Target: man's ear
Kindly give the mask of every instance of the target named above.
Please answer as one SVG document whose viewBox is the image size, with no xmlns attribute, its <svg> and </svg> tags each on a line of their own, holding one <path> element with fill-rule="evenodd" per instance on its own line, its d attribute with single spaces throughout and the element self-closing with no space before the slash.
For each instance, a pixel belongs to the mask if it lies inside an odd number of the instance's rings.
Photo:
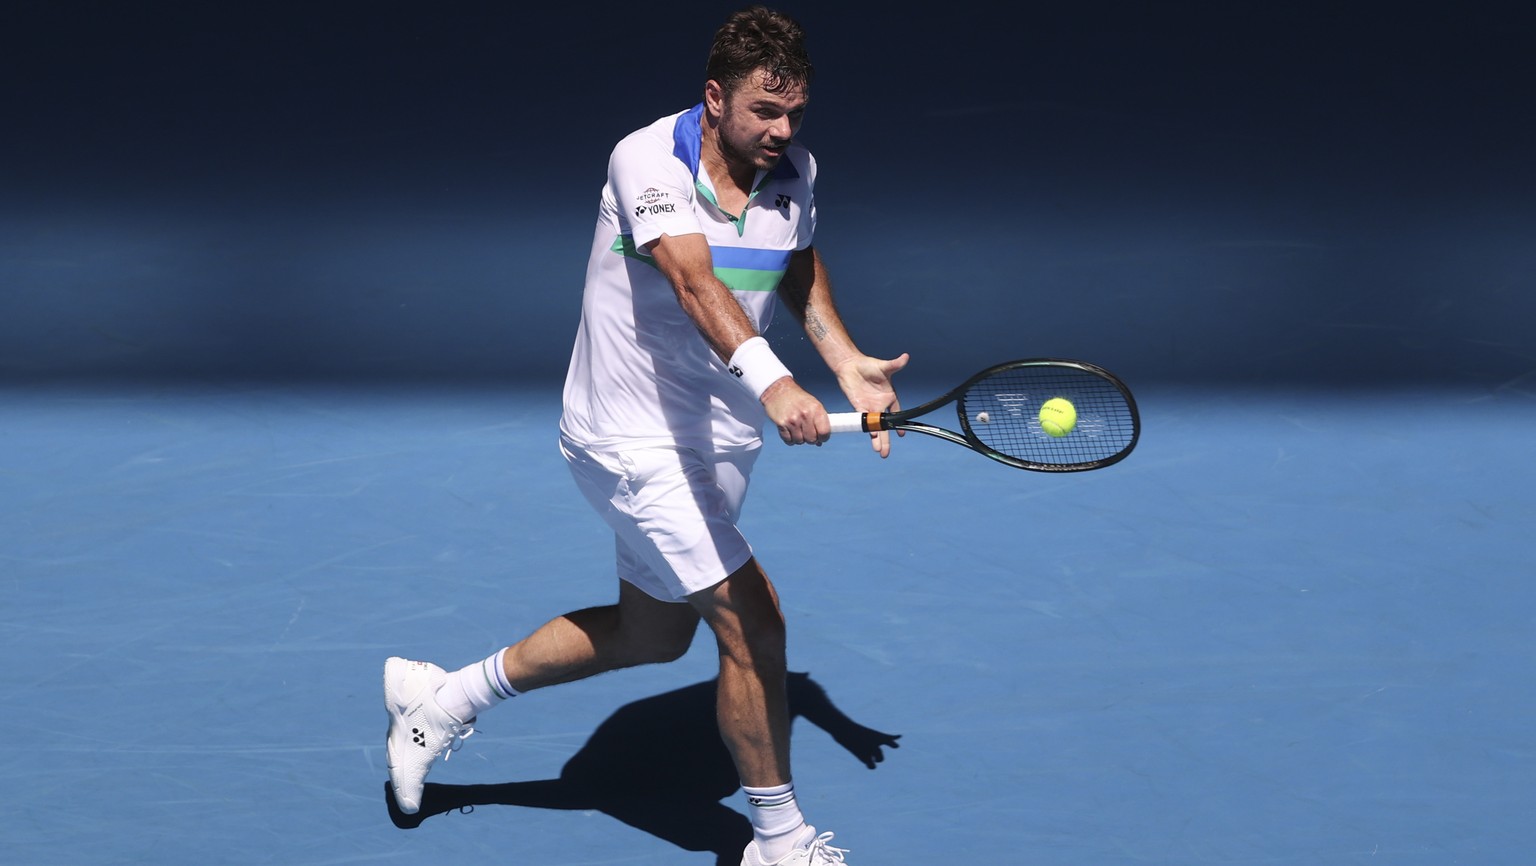
<svg viewBox="0 0 1536 866">
<path fill-rule="evenodd" d="M 704 88 L 704 102 L 706 110 L 710 115 L 717 118 L 723 114 L 723 107 L 725 96 L 723 88 L 718 81 L 711 79 L 706 81 Z"/>
</svg>

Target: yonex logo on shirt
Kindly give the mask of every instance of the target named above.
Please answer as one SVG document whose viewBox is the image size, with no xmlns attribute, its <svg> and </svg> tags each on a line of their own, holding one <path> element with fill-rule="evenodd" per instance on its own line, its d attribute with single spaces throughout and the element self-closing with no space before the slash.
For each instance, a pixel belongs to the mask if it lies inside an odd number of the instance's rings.
<svg viewBox="0 0 1536 866">
<path fill-rule="evenodd" d="M 675 204 L 661 202 L 669 197 L 669 193 L 653 187 L 648 187 L 635 199 L 639 202 L 634 212 L 637 217 L 649 213 L 653 215 L 665 213 L 675 213 Z"/>
<path fill-rule="evenodd" d="M 782 209 L 786 209 L 791 205 L 792 200 L 791 196 L 784 194 L 777 194 L 775 202 L 775 207 Z"/>
</svg>

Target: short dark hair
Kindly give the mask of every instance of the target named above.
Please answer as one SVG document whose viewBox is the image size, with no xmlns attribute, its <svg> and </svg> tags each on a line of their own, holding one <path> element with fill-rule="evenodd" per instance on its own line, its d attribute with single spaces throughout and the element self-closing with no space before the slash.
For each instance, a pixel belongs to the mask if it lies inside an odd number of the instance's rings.
<svg viewBox="0 0 1536 866">
<path fill-rule="evenodd" d="M 804 29 L 793 18 L 760 5 L 754 5 L 733 14 L 716 32 L 706 67 L 706 80 L 718 81 L 727 95 L 757 70 L 762 69 L 766 74 L 765 89 L 777 94 L 792 86 L 809 86 L 814 70 L 805 47 Z"/>
</svg>

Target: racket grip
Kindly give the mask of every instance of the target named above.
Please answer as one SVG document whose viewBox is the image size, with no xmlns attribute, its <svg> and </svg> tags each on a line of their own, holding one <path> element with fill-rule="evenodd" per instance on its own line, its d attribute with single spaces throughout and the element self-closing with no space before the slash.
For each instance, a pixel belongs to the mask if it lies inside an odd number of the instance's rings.
<svg viewBox="0 0 1536 866">
<path fill-rule="evenodd" d="M 871 428 L 866 426 L 866 417 L 878 418 L 878 413 L 846 412 L 828 414 L 832 433 L 871 432 Z M 873 430 L 880 429 L 877 423 Z"/>
</svg>

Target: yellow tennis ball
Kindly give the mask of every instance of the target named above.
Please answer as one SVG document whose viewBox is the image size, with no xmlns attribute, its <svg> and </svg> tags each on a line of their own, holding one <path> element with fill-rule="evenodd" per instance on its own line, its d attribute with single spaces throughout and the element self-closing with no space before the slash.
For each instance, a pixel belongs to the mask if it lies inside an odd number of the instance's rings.
<svg viewBox="0 0 1536 866">
<path fill-rule="evenodd" d="M 1039 419 L 1042 429 L 1049 435 L 1056 438 L 1065 437 L 1074 430 L 1077 419 L 1077 413 L 1073 404 L 1065 398 L 1057 397 L 1048 400 L 1042 405 L 1039 414 Z"/>
</svg>

